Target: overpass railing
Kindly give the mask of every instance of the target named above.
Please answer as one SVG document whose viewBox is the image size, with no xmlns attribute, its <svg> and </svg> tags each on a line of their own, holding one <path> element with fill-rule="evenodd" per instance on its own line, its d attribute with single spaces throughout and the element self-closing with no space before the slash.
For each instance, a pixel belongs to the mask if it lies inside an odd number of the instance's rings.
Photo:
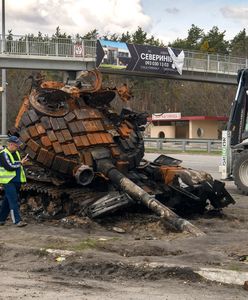
<svg viewBox="0 0 248 300">
<path fill-rule="evenodd" d="M 155 150 L 172 150 L 181 151 L 185 152 L 190 150 L 192 151 L 196 150 L 197 151 L 205 151 L 209 153 L 212 152 L 217 151 L 221 151 L 222 144 L 222 140 L 208 139 L 176 139 L 168 138 L 164 139 L 150 138 L 144 138 L 145 148 L 146 150 L 150 149 Z"/>
<path fill-rule="evenodd" d="M 1 50 L 1 54 L 17 55 L 34 56 L 40 56 L 65 57 L 77 59 L 88 58 L 96 59 L 96 40 L 87 40 L 80 38 L 70 38 L 44 37 L 34 37 L 29 35 L 25 36 L 12 35 L 7 37 L 3 40 L 1 35 L 0 38 Z"/>
<path fill-rule="evenodd" d="M 210 54 L 201 52 L 184 50 L 185 56 L 183 70 L 192 71 L 221 74 L 236 75 L 238 70 L 244 68 L 248 68 L 248 59 L 246 58 L 234 57 L 226 55 L 214 54 Z"/>
</svg>

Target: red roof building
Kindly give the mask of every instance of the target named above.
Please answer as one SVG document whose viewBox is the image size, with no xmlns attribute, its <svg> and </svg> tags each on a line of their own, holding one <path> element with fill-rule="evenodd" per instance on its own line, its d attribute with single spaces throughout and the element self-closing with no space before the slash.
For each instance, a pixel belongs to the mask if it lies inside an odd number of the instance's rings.
<svg viewBox="0 0 248 300">
<path fill-rule="evenodd" d="M 181 116 L 181 113 L 160 113 L 158 114 L 154 114 L 148 118 L 149 125 L 146 132 L 147 136 L 158 138 L 184 138 L 188 139 L 192 138 L 203 139 L 220 139 L 221 131 L 224 125 L 228 121 L 228 117 L 224 116 Z"/>
</svg>

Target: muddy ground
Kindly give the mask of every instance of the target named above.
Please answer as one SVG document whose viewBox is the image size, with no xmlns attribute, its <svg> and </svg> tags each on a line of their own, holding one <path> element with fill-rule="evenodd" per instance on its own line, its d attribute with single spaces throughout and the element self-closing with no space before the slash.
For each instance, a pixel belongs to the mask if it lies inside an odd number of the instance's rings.
<svg viewBox="0 0 248 300">
<path fill-rule="evenodd" d="M 205 279 L 193 271 L 203 267 L 239 271 L 248 271 L 248 208 L 247 197 L 238 194 L 236 189 L 232 182 L 227 182 L 227 188 L 238 203 L 222 210 L 224 214 L 197 216 L 189 220 L 205 232 L 205 236 L 196 238 L 187 234 L 171 232 L 162 225 L 158 217 L 145 213 L 127 213 L 100 221 L 94 222 L 86 218 L 82 219 L 73 216 L 59 220 L 49 221 L 36 221 L 28 218 L 28 226 L 23 228 L 16 228 L 9 220 L 5 226 L 0 226 L 0 299 L 142 299 L 248 299 L 248 292 L 240 285 L 223 284 Z"/>
</svg>

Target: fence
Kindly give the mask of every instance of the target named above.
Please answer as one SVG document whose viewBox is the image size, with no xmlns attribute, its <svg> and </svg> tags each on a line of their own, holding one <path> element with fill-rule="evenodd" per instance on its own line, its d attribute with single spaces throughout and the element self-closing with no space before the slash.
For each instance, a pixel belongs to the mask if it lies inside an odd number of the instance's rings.
<svg viewBox="0 0 248 300">
<path fill-rule="evenodd" d="M 244 68 L 248 68 L 248 59 L 246 58 L 235 57 L 227 55 L 213 54 L 206 53 L 198 51 L 192 51 L 184 50 L 185 58 L 183 70 L 194 71 L 202 71 L 200 72 L 227 74 L 227 75 L 234 74 L 236 75 L 238 70 Z"/>
<path fill-rule="evenodd" d="M 3 40 L 1 36 L 1 53 L 9 54 L 14 55 L 22 55 L 45 56 L 54 56 L 76 58 L 96 58 L 96 40 L 87 40 L 80 38 L 67 38 L 45 37 L 21 36 L 11 35 Z"/>
<path fill-rule="evenodd" d="M 211 140 L 205 139 L 207 140 L 199 139 L 164 139 L 148 138 L 144 138 L 145 145 L 145 149 L 167 150 L 175 150 L 184 151 L 184 152 L 188 150 L 198 150 L 207 151 L 208 153 L 221 150 L 222 144 L 221 140 Z"/>
</svg>

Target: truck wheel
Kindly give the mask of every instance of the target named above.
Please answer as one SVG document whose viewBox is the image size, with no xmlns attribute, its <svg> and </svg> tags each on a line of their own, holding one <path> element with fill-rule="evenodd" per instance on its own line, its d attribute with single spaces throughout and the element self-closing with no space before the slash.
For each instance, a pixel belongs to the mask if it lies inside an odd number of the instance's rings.
<svg viewBox="0 0 248 300">
<path fill-rule="evenodd" d="M 236 157 L 233 164 L 233 172 L 234 182 L 242 194 L 247 195 L 248 195 L 248 150 L 245 150 L 236 156 Z"/>
</svg>

